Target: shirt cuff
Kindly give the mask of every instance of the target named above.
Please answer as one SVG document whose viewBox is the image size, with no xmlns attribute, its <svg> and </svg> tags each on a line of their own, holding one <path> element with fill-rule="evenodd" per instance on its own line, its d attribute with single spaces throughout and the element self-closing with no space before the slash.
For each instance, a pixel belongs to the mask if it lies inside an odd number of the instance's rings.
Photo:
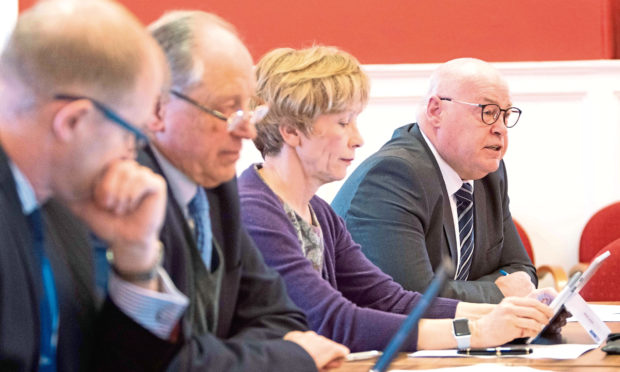
<svg viewBox="0 0 620 372">
<path fill-rule="evenodd" d="M 189 301 L 187 297 L 177 289 L 164 269 L 160 267 L 158 270 L 158 276 L 161 286 L 162 292 L 152 291 L 135 285 L 125 281 L 120 278 L 112 272 L 110 272 L 109 286 L 109 296 L 119 309 L 133 320 L 152 333 L 162 339 L 169 339 L 171 333 L 188 306 Z"/>
</svg>

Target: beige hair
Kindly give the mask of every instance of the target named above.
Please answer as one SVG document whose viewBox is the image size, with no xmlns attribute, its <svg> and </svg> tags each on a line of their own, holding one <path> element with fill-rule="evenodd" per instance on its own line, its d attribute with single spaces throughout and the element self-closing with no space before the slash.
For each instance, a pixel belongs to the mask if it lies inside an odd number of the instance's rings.
<svg viewBox="0 0 620 372">
<path fill-rule="evenodd" d="M 0 74 L 5 81 L 5 89 L 18 89 L 20 96 L 9 109 L 13 112 L 30 110 L 41 100 L 49 99 L 56 93 L 89 95 L 108 103 L 120 103 L 133 89 L 149 52 L 153 54 L 156 44 L 137 19 L 124 8 L 115 2 L 99 0 L 50 0 L 40 2 L 20 16 L 0 58 Z"/>
<path fill-rule="evenodd" d="M 282 147 L 283 141 L 278 128 L 283 124 L 290 125 L 306 134 L 310 133 L 313 124 L 319 115 L 338 113 L 359 105 L 360 108 L 366 105 L 369 93 L 369 80 L 357 61 L 352 55 L 333 47 L 315 46 L 310 48 L 298 50 L 287 48 L 276 49 L 268 53 L 258 62 L 256 70 L 257 80 L 257 98 L 270 106 L 267 116 L 256 125 L 257 133 L 254 143 L 263 156 L 278 154 Z"/>
<path fill-rule="evenodd" d="M 163 49 L 172 73 L 172 86 L 176 89 L 182 90 L 200 82 L 203 74 L 204 64 L 198 60 L 195 52 L 198 42 L 199 33 L 212 27 L 223 28 L 238 37 L 235 27 L 215 14 L 199 11 L 173 11 L 167 13 L 149 25 L 148 29 Z"/>
</svg>

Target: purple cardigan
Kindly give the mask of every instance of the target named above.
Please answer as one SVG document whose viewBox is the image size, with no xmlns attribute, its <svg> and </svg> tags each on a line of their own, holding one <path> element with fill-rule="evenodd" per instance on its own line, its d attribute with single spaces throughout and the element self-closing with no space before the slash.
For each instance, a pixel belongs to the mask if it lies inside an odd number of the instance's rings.
<svg viewBox="0 0 620 372">
<path fill-rule="evenodd" d="M 242 221 L 263 255 L 267 264 L 277 270 L 285 280 L 288 292 L 295 303 L 307 314 L 310 327 L 318 333 L 345 345 L 353 351 L 384 349 L 409 312 L 422 297 L 419 293 L 406 291 L 390 277 L 382 272 L 363 255 L 358 244 L 353 241 L 343 221 L 324 200 L 314 195 L 310 202 L 321 227 L 324 239 L 324 263 L 327 279 L 322 278 L 303 255 L 296 231 L 287 216 L 279 199 L 262 180 L 252 166 L 239 177 Z M 437 298 L 424 317 L 431 318 L 454 318 L 457 300 Z M 411 341 L 405 349 L 412 352 L 417 346 L 417 326 Z"/>
</svg>

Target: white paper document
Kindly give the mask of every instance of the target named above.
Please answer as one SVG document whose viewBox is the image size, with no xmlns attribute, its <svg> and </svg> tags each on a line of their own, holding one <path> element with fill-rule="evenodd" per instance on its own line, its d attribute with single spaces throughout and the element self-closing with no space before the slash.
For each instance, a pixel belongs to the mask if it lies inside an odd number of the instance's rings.
<svg viewBox="0 0 620 372">
<path fill-rule="evenodd" d="M 507 366 L 502 364 L 490 363 L 485 363 L 468 366 L 454 367 L 450 367 L 434 369 L 424 369 L 422 370 L 416 369 L 417 372 L 423 371 L 446 372 L 450 371 L 467 372 L 499 372 L 503 371 L 516 372 L 527 372 L 544 371 L 539 369 L 523 366 Z M 414 371 L 412 370 L 397 370 L 393 369 L 388 372 L 399 372 Z"/>
<path fill-rule="evenodd" d="M 609 305 L 593 304 L 589 304 L 589 306 L 600 319 L 605 322 L 616 322 L 620 321 L 620 305 Z M 577 321 L 577 318 L 573 316 L 573 317 L 567 319 L 568 322 Z"/>
<path fill-rule="evenodd" d="M 541 359 L 575 359 L 584 353 L 593 349 L 597 348 L 597 344 L 571 344 L 541 345 L 533 344 L 527 346 L 532 348 L 533 350 L 531 354 L 518 355 L 509 355 L 499 357 L 501 358 L 514 358 Z M 452 349 L 448 350 L 423 350 L 408 354 L 409 357 L 464 357 L 487 358 L 497 358 L 497 356 L 470 356 L 462 354 L 457 354 L 457 349 Z"/>
<path fill-rule="evenodd" d="M 607 326 L 578 293 L 574 293 L 565 304 L 566 309 L 574 316 L 583 328 L 587 331 L 589 336 L 599 345 L 604 342 L 607 337 L 611 332 Z"/>
</svg>

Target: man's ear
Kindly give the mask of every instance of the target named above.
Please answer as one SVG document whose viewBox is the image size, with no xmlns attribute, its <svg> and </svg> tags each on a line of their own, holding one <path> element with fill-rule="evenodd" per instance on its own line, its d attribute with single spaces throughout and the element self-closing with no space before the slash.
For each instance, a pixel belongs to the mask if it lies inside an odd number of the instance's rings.
<svg viewBox="0 0 620 372">
<path fill-rule="evenodd" d="M 429 98 L 427 103 L 425 113 L 428 123 L 435 127 L 439 126 L 443 112 L 443 108 L 442 103 L 443 103 L 438 96 L 434 95 Z"/>
<path fill-rule="evenodd" d="M 288 123 L 284 123 L 279 126 L 279 132 L 283 139 L 284 143 L 285 143 L 292 147 L 296 147 L 301 144 L 300 131 Z"/>
<path fill-rule="evenodd" d="M 87 123 L 87 118 L 95 108 L 91 102 L 85 99 L 81 99 L 70 102 L 57 111 L 53 118 L 52 125 L 52 130 L 54 134 L 60 141 L 67 142 L 71 140 L 75 135 L 75 133 Z"/>
<path fill-rule="evenodd" d="M 147 130 L 154 133 L 156 132 L 160 132 L 164 131 L 165 127 L 165 123 L 164 119 L 166 113 L 167 101 L 160 97 L 157 101 L 154 108 L 153 116 L 153 120 L 149 120 L 147 126 Z"/>
</svg>

